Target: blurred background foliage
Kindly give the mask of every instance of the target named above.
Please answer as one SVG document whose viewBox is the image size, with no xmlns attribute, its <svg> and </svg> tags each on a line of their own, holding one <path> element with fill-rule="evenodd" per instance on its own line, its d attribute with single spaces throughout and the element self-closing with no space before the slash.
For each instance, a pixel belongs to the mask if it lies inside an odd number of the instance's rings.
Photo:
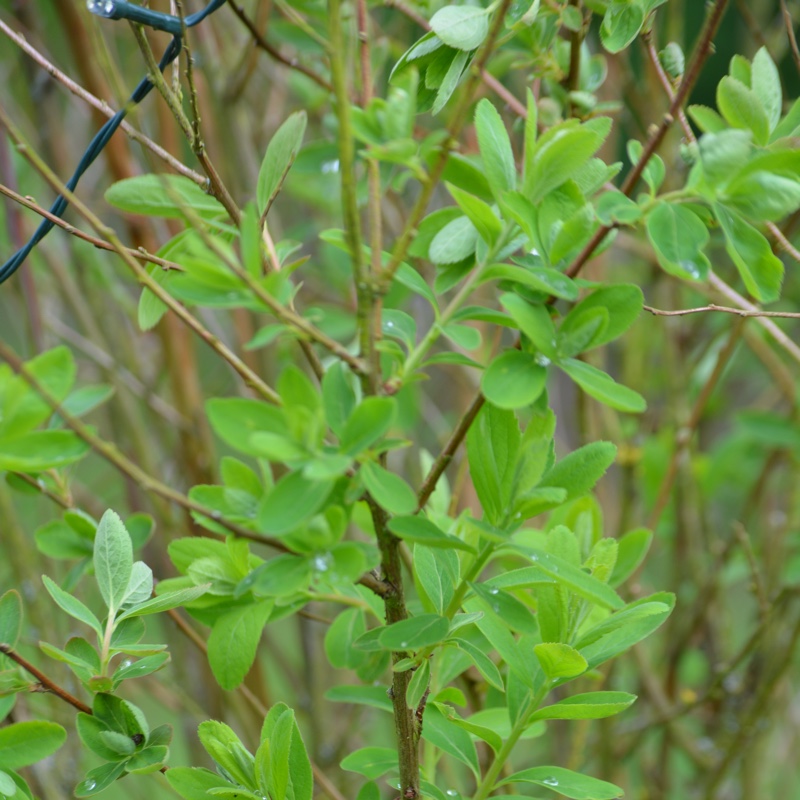
<svg viewBox="0 0 800 800">
<path fill-rule="evenodd" d="M 610 535 L 648 524 L 655 529 L 654 545 L 632 592 L 668 589 L 678 594 L 678 608 L 661 632 L 616 665 L 605 686 L 638 693 L 639 704 L 617 719 L 549 727 L 550 735 L 528 741 L 531 763 L 550 760 L 620 784 L 634 800 L 796 797 L 800 791 L 800 676 L 796 645 L 800 630 L 800 511 L 797 323 L 777 321 L 790 340 L 785 348 L 757 321 L 714 313 L 672 318 L 644 314 L 632 331 L 600 355 L 623 381 L 646 396 L 650 408 L 642 417 L 620 416 L 556 379 L 550 386 L 562 453 L 594 439 L 612 439 L 621 449 L 617 465 L 599 487 L 597 508 Z M 56 230 L 0 294 L 0 337 L 24 357 L 66 343 L 79 362 L 79 384 L 108 384 L 115 394 L 89 421 L 150 474 L 181 490 L 212 481 L 225 445 L 214 439 L 203 412 L 204 398 L 245 393 L 228 368 L 169 315 L 146 335 L 135 325 L 139 289 L 112 256 Z M 320 327 L 343 342 L 353 335 L 355 302 L 346 255 L 318 239 L 319 231 L 341 225 L 333 115 L 326 90 L 327 66 L 317 36 L 325 36 L 325 4 L 316 0 L 237 0 L 282 61 L 256 48 L 248 31 L 228 6 L 191 33 L 203 130 L 210 156 L 239 204 L 253 197 L 259 164 L 270 136 L 291 111 L 306 109 L 310 117 L 305 145 L 270 216 L 272 237 L 301 243 L 306 302 Z M 336 766 L 345 753 L 365 744 L 391 744 L 392 730 L 382 713 L 328 703 L 323 692 L 348 677 L 328 669 L 322 650 L 327 621 L 315 616 L 286 619 L 265 631 L 260 658 L 246 683 L 266 703 L 282 700 L 296 709 L 313 757 L 351 797 L 357 784 Z M 128 28 L 91 16 L 78 0 L 1 0 L 0 19 L 70 78 L 116 110 L 146 70 Z M 103 119 L 0 32 L 1 103 L 56 172 L 66 178 Z M 163 620 L 173 656 L 166 678 L 138 681 L 129 698 L 156 720 L 177 725 L 172 763 L 205 763 L 193 732 L 201 718 L 225 719 L 253 740 L 261 723 L 238 694 L 217 689 L 201 656 Z M 0 589 L 21 586 L 30 625 L 26 649 L 33 653 L 37 640 L 64 641 L 70 622 L 32 601 L 41 596 L 41 572 L 63 579 L 69 566 L 40 555 L 32 533 L 60 513 L 42 494 L 0 484 Z M 765 44 L 781 71 L 787 99 L 797 97 L 800 81 L 779 0 L 732 1 L 691 102 L 714 106 L 715 87 L 735 52 L 750 57 Z M 92 455 L 70 472 L 73 504 L 98 516 L 106 507 L 154 514 L 159 532 L 144 553 L 159 578 L 173 574 L 162 543 L 192 530 L 192 520 L 116 474 Z M 627 138 L 643 139 L 668 105 L 641 42 L 617 55 L 604 55 L 609 73 L 599 98 L 614 105 L 615 128 L 603 154 L 608 161 L 623 160 Z M 81 183 L 80 194 L 128 243 L 154 252 L 178 230 L 168 221 L 118 216 L 102 199 L 107 187 L 121 178 L 164 168 L 146 151 L 119 133 Z M 712 289 L 680 283 L 658 269 L 645 241 L 624 233 L 587 267 L 584 277 L 637 283 L 653 307 L 674 309 L 722 301 Z M 476 389 L 477 377 L 459 368 L 443 368 L 430 381 L 403 389 L 401 426 L 425 449 L 435 453 Z M 405 15 L 393 2 L 371 4 L 375 82 L 382 93 L 392 64 L 421 33 L 412 16 L 429 17 L 442 3 L 407 3 Z M 290 340 L 264 350 L 245 348 L 262 323 L 251 312 L 200 310 L 202 321 L 268 380 L 298 352 Z M 128 120 L 193 169 L 194 159 L 162 100 L 153 93 Z M 703 1 L 671 0 L 657 12 L 656 47 L 675 40 L 688 51 L 703 20 Z M 0 182 L 47 206 L 53 195 L 5 137 L 0 137 Z M 33 780 L 43 799 L 62 798 L 83 770 L 75 741 Z M 39 220 L 4 198 L 0 203 L 0 252 L 6 257 L 25 241 Z M 518 99 L 536 77 L 531 68 L 515 69 L 515 53 L 499 52 L 490 69 Z M 668 167 L 666 189 L 682 185 L 681 132 L 675 125 L 660 151 Z M 168 794 L 150 780 L 119 782 L 105 797 L 154 799 Z M 400 232 L 409 196 L 399 187 L 383 201 L 388 235 Z M 64 721 L 73 711 L 31 694 L 16 707 L 19 719 L 29 710 Z M 800 287 L 795 263 L 788 264 L 781 309 L 796 310 Z M 419 448 L 400 467 L 417 484 L 421 473 Z M 456 487 L 465 479 L 459 457 L 447 473 Z M 511 129 L 520 128 L 512 110 L 493 97 Z M 421 134 L 442 122 L 423 114 L 417 121 Z M 785 11 L 800 21 L 800 2 L 788 1 Z M 586 41 L 591 52 L 601 52 L 595 30 Z M 52 673 L 69 684 L 69 674 L 54 663 Z M 476 152 L 470 132 L 460 150 Z M 450 202 L 441 189 L 433 208 Z M 459 502 L 475 502 L 467 487 Z M 796 243 L 794 219 L 787 234 Z"/>
</svg>

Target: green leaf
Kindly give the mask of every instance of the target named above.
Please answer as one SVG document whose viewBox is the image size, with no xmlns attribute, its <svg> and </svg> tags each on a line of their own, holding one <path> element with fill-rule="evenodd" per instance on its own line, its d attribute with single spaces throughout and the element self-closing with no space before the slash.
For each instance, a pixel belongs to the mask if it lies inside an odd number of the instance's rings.
<svg viewBox="0 0 800 800">
<path fill-rule="evenodd" d="M 352 413 L 341 431 L 340 438 L 340 450 L 350 456 L 358 455 L 387 434 L 394 421 L 396 412 L 396 403 L 393 398 L 383 397 L 367 397 L 359 404 Z"/>
<path fill-rule="evenodd" d="M 198 734 L 201 743 L 214 761 L 221 767 L 228 772 L 232 779 L 244 787 L 252 790 L 257 789 L 254 778 L 254 758 L 243 746 L 235 732 L 227 724 L 213 720 L 206 720 L 198 725 Z"/>
<path fill-rule="evenodd" d="M 148 174 L 125 179 L 115 183 L 105 192 L 105 198 L 108 203 L 130 213 L 156 217 L 180 219 L 185 218 L 185 208 L 190 209 L 205 220 L 226 215 L 224 207 L 214 198 L 189 179 L 183 176 L 160 174 Z"/>
<path fill-rule="evenodd" d="M 480 283 L 492 280 L 512 281 L 552 296 L 571 301 L 578 300 L 578 287 L 570 278 L 557 270 L 538 266 L 529 266 L 525 256 L 512 259 L 521 266 L 513 266 L 505 264 L 494 264 L 482 271 Z"/>
<path fill-rule="evenodd" d="M 474 253 L 478 237 L 477 231 L 468 217 L 464 216 L 452 220 L 439 230 L 431 241 L 428 256 L 431 262 L 435 264 L 454 264 L 462 261 Z"/>
<path fill-rule="evenodd" d="M 0 599 L 0 644 L 4 644 L 13 649 L 18 641 L 22 623 L 22 603 L 20 594 L 12 589 L 5 592 Z"/>
<path fill-rule="evenodd" d="M 520 771 L 501 781 L 498 786 L 514 783 L 532 783 L 551 790 L 560 795 L 577 800 L 612 800 L 623 796 L 623 790 L 613 784 L 590 777 L 564 768 L 552 766 L 543 766 Z"/>
<path fill-rule="evenodd" d="M 728 129 L 724 119 L 715 110 L 703 105 L 690 105 L 687 109 L 688 113 L 691 118 L 703 133 L 719 133 Z"/>
<path fill-rule="evenodd" d="M 453 185 L 447 184 L 448 190 L 460 208 L 472 223 L 485 243 L 491 246 L 495 244 L 502 234 L 502 224 L 490 206 L 482 200 L 459 189 Z"/>
<path fill-rule="evenodd" d="M 634 695 L 623 692 L 605 691 L 598 691 L 574 695 L 551 705 L 545 706 L 537 710 L 532 716 L 531 720 L 562 719 L 597 719 L 609 717 L 620 713 L 629 707 L 638 698 Z"/>
<path fill-rule="evenodd" d="M 616 456 L 616 448 L 611 442 L 592 442 L 567 455 L 550 469 L 543 477 L 539 485 L 541 487 L 559 487 L 568 491 L 567 500 L 572 500 L 589 492 L 613 462 Z"/>
<path fill-rule="evenodd" d="M 219 617 L 213 625 L 208 641 L 208 654 L 209 664 L 216 680 L 223 689 L 230 691 L 241 684 L 255 659 L 262 630 L 274 605 L 272 601 L 264 601 L 231 610 Z"/>
<path fill-rule="evenodd" d="M 64 591 L 54 582 L 48 576 L 42 575 L 42 581 L 46 589 L 58 606 L 71 616 L 83 622 L 93 628 L 102 639 L 103 634 L 103 628 L 100 622 L 90 609 L 79 600 L 72 595 Z"/>
<path fill-rule="evenodd" d="M 541 366 L 533 355 L 515 350 L 509 350 L 493 360 L 483 375 L 481 381 L 481 390 L 488 401 L 499 408 L 512 409 L 527 407 L 540 397 L 545 388 L 547 377 L 547 370 Z"/>
<path fill-rule="evenodd" d="M 364 705 L 380 709 L 392 713 L 393 705 L 384 688 L 379 686 L 370 686 L 348 685 L 332 687 L 325 692 L 325 698 L 334 702 L 340 702 Z"/>
<path fill-rule="evenodd" d="M 94 547 L 93 565 L 99 590 L 112 616 L 119 609 L 128 591 L 133 567 L 133 554 L 131 540 L 122 520 L 113 510 L 107 510 L 103 515 L 98 526 Z"/>
<path fill-rule="evenodd" d="M 709 239 L 708 230 L 698 216 L 684 206 L 671 203 L 659 203 L 647 217 L 646 226 L 648 237 L 660 264 L 666 271 L 678 277 L 699 281 L 706 280 L 710 266 L 708 259 L 702 251 Z"/>
<path fill-rule="evenodd" d="M 496 198 L 500 199 L 506 191 L 513 191 L 516 187 L 517 172 L 509 137 L 505 126 L 499 113 L 491 102 L 484 98 L 477 105 L 475 115 L 475 125 L 481 157 L 484 164 L 487 179 Z"/>
<path fill-rule="evenodd" d="M 435 13 L 430 20 L 431 29 L 445 44 L 456 49 L 468 51 L 476 49 L 486 37 L 489 29 L 488 10 L 473 6 L 446 6 Z"/>
<path fill-rule="evenodd" d="M 652 531 L 646 528 L 638 528 L 624 534 L 618 541 L 618 548 L 616 561 L 609 582 L 612 587 L 618 587 L 633 574 L 643 561 L 650 547 L 653 537 Z"/>
<path fill-rule="evenodd" d="M 349 379 L 350 375 L 342 362 L 336 361 L 326 370 L 322 380 L 322 396 L 326 419 L 334 433 L 341 438 L 345 426 L 356 405 L 356 396 L 352 385 Z"/>
<path fill-rule="evenodd" d="M 397 622 L 385 628 L 379 636 L 379 642 L 383 648 L 398 652 L 415 650 L 437 644 L 443 640 L 447 635 L 450 625 L 448 618 L 434 614 L 424 614 Z"/>
<path fill-rule="evenodd" d="M 74 793 L 76 797 L 86 797 L 95 795 L 103 791 L 110 786 L 124 773 L 126 764 L 122 761 L 117 763 L 105 764 L 95 768 L 87 772 L 85 779 L 76 786 Z"/>
<path fill-rule="evenodd" d="M 257 186 L 257 204 L 262 217 L 267 214 L 284 181 L 301 147 L 307 120 L 306 111 L 299 111 L 290 115 L 274 134 L 268 146 L 259 171 Z"/>
<path fill-rule="evenodd" d="M 398 755 L 395 749 L 379 747 L 365 747 L 357 750 L 345 757 L 339 764 L 342 769 L 360 774 L 372 780 L 376 779 L 387 773 L 398 769 Z"/>
<path fill-rule="evenodd" d="M 317 512 L 332 492 L 334 480 L 310 480 L 299 471 L 287 474 L 279 481 L 260 507 L 258 514 L 259 528 L 265 533 L 278 536 L 291 532 Z"/>
<path fill-rule="evenodd" d="M 640 314 L 643 307 L 644 300 L 642 292 L 638 286 L 631 284 L 612 284 L 600 287 L 584 298 L 570 312 L 565 318 L 564 322 L 571 317 L 573 313 L 578 314 L 596 308 L 602 308 L 608 311 L 608 325 L 592 339 L 590 349 L 603 345 L 617 338 L 629 328 L 636 320 Z"/>
<path fill-rule="evenodd" d="M 214 788 L 226 788 L 232 785 L 221 776 L 203 768 L 187 767 L 172 767 L 166 772 L 165 777 L 172 788 L 185 800 L 208 800 L 208 790 Z"/>
<path fill-rule="evenodd" d="M 252 449 L 249 443 L 253 433 L 264 431 L 283 435 L 286 430 L 286 423 L 282 411 L 261 401 L 242 398 L 214 398 L 206 402 L 206 410 L 212 428 L 223 441 L 238 451 L 253 455 Z"/>
<path fill-rule="evenodd" d="M 160 770 L 169 755 L 169 747 L 162 745 L 149 746 L 139 751 L 131 758 L 126 762 L 126 771 L 133 774 L 149 774 Z"/>
<path fill-rule="evenodd" d="M 395 535 L 404 540 L 434 548 L 456 549 L 474 553 L 476 549 L 456 536 L 445 532 L 425 517 L 419 516 L 398 516 L 389 521 L 388 527 Z"/>
<path fill-rule="evenodd" d="M 762 46 L 755 55 L 752 62 L 751 87 L 755 95 L 759 100 L 766 113 L 770 131 L 774 130 L 780 120 L 782 109 L 782 91 L 779 73 L 766 48 Z"/>
<path fill-rule="evenodd" d="M 390 472 L 374 462 L 364 462 L 359 473 L 366 489 L 380 506 L 392 514 L 401 515 L 411 514 L 416 508 L 417 504 L 416 495 L 408 484 L 399 476 Z"/>
<path fill-rule="evenodd" d="M 576 126 L 565 123 L 553 127 L 539 139 L 530 159 L 530 169 L 526 171 L 522 193 L 536 204 L 553 190 L 564 183 L 584 167 L 586 163 L 602 145 L 605 137 L 602 132 L 585 126 Z"/>
<path fill-rule="evenodd" d="M 456 50 L 440 83 L 431 110 L 432 115 L 437 115 L 444 107 L 459 84 L 470 59 L 470 53 L 462 50 Z M 431 66 L 426 72 L 426 83 L 431 71 Z M 449 48 L 446 55 L 454 52 Z M 443 52 L 442 57 L 447 59 Z"/>
<path fill-rule="evenodd" d="M 778 221 L 795 212 L 800 206 L 800 182 L 792 178 L 772 173 L 765 170 L 751 172 L 738 179 L 734 179 L 727 188 L 723 199 L 726 206 L 731 207 L 744 216 L 757 221 Z"/>
<path fill-rule="evenodd" d="M 586 671 L 588 665 L 586 661 L 578 651 L 566 644 L 560 643 L 543 643 L 534 646 L 534 652 L 543 671 L 549 680 L 570 679 L 582 674 Z"/>
<path fill-rule="evenodd" d="M 436 703 L 429 703 L 425 712 L 424 723 L 422 731 L 422 738 L 455 758 L 462 763 L 469 767 L 478 780 L 480 773 L 475 745 L 467 731 L 455 724 L 444 715 Z"/>
<path fill-rule="evenodd" d="M 66 739 L 66 731 L 61 725 L 47 721 L 25 721 L 10 724 L 0 728 L 0 768 L 12 770 L 33 764 L 51 755 L 63 745 Z"/>
<path fill-rule="evenodd" d="M 733 127 L 752 131 L 755 141 L 760 144 L 765 145 L 769 139 L 770 125 L 768 117 L 759 97 L 755 91 L 734 78 L 730 76 L 724 76 L 718 84 L 716 98 L 719 111 L 728 123 Z"/>
<path fill-rule="evenodd" d="M 200 597 L 207 592 L 209 584 L 204 584 L 199 586 L 167 592 L 151 599 L 137 606 L 128 609 L 118 616 L 116 622 L 118 623 L 126 619 L 158 613 L 190 603 Z"/>
<path fill-rule="evenodd" d="M 728 183 L 740 170 L 742 164 L 750 160 L 752 148 L 752 135 L 751 131 L 730 129 L 726 128 L 719 132 L 708 133 L 701 137 L 698 143 L 700 161 L 704 175 L 709 183 L 713 186 Z"/>
<path fill-rule="evenodd" d="M 617 383 L 607 374 L 589 364 L 571 358 L 559 363 L 559 367 L 565 372 L 587 393 L 604 404 L 623 412 L 630 413 L 641 413 L 646 410 L 647 405 L 645 400 L 638 392 Z"/>
<path fill-rule="evenodd" d="M 629 45 L 637 36 L 644 22 L 644 13 L 641 7 L 635 3 L 611 4 L 604 16 L 600 31 L 601 40 L 605 49 L 612 53 L 618 53 Z"/>
<path fill-rule="evenodd" d="M 21 435 L 0 437 L 0 471 L 33 472 L 42 472 L 46 470 L 62 468 L 82 458 L 89 450 L 89 445 L 70 431 L 49 430 L 45 431 L 36 431 Z"/>
<path fill-rule="evenodd" d="M 470 588 L 475 592 L 476 598 L 481 605 L 488 610 L 498 615 L 511 630 L 521 634 L 538 635 L 539 629 L 532 611 L 513 596 L 495 586 L 489 586 L 479 583 L 469 582 Z"/>
<path fill-rule="evenodd" d="M 578 595 L 605 608 L 614 609 L 622 608 L 624 604 L 620 597 L 606 584 L 564 559 L 534 548 L 527 548 L 536 566 L 558 583 Z"/>
<path fill-rule="evenodd" d="M 239 582 L 235 591 L 235 596 L 240 596 L 250 590 L 261 596 L 288 596 L 307 589 L 311 579 L 311 566 L 307 557 L 290 554 L 283 554 L 273 558 L 259 566 Z"/>
<path fill-rule="evenodd" d="M 501 304 L 509 313 L 524 334 L 529 338 L 536 348 L 548 358 L 552 360 L 556 358 L 556 334 L 552 319 L 546 307 L 542 305 L 532 305 L 517 295 L 508 293 L 501 296 L 500 300 Z"/>
<path fill-rule="evenodd" d="M 719 203 L 714 203 L 714 212 L 725 234 L 726 250 L 736 266 L 750 294 L 758 301 L 764 303 L 773 302 L 779 298 L 784 272 L 784 268 L 780 259 L 773 253 L 768 241 L 763 235 L 732 210 Z"/>
<path fill-rule="evenodd" d="M 504 691 L 503 679 L 498 668 L 485 652 L 471 642 L 465 639 L 457 637 L 447 640 L 457 645 L 460 649 L 466 653 L 476 668 L 485 679 L 489 685 L 502 692 Z"/>
<path fill-rule="evenodd" d="M 115 683 L 125 680 L 143 677 L 159 670 L 167 664 L 171 656 L 167 653 L 159 653 L 147 656 L 127 665 L 125 661 L 117 668 L 112 677 Z"/>
</svg>

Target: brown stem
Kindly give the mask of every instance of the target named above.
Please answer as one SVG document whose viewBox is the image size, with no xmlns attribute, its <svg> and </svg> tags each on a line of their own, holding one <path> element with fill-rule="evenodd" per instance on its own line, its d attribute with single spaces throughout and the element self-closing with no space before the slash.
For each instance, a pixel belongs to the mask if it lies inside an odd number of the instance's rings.
<svg viewBox="0 0 800 800">
<path fill-rule="evenodd" d="M 54 694 L 81 712 L 91 715 L 92 711 L 91 708 L 62 688 L 20 655 L 9 645 L 4 643 L 0 643 L 0 652 L 15 662 L 29 673 L 34 676 L 44 689 L 48 692 Z"/>
<path fill-rule="evenodd" d="M 785 0 L 781 0 L 781 7 L 785 25 L 787 32 L 796 69 L 800 72 L 800 52 L 794 30 L 794 25 L 792 17 Z"/>
<path fill-rule="evenodd" d="M 741 317 L 756 317 L 800 319 L 800 312 L 788 312 L 766 311 L 759 309 L 748 309 L 727 307 L 714 304 L 710 304 L 705 306 L 684 309 L 672 310 L 664 310 L 645 305 L 642 307 L 647 311 L 656 316 L 674 317 L 709 312 L 720 312 L 732 314 Z"/>
</svg>

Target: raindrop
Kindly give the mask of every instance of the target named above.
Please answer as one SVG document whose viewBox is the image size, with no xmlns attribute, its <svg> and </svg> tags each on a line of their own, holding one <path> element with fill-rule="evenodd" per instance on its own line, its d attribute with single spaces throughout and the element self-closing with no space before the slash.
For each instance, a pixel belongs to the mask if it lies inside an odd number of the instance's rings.
<svg viewBox="0 0 800 800">
<path fill-rule="evenodd" d="M 394 327 L 394 323 L 392 321 L 388 321 L 384 323 L 384 324 L 386 328 L 392 328 Z"/>
<path fill-rule="evenodd" d="M 82 785 L 82 791 L 86 791 L 88 792 L 92 791 L 96 788 L 97 784 L 95 780 L 85 780 Z"/>
<path fill-rule="evenodd" d="M 548 777 L 543 779 L 543 783 L 549 786 L 558 786 L 559 784 L 559 780 L 554 777 Z"/>
<path fill-rule="evenodd" d="M 531 554 L 531 560 L 535 562 L 539 560 L 539 559 L 538 555 L 533 554 L 532 556 Z"/>
<path fill-rule="evenodd" d="M 499 589 L 495 587 L 495 588 L 490 589 L 490 594 L 495 595 L 499 594 Z"/>
<path fill-rule="evenodd" d="M 110 15 L 114 12 L 115 5 L 113 0 L 87 0 L 87 8 L 92 13 L 105 16 Z"/>
<path fill-rule="evenodd" d="M 120 668 L 125 668 L 130 667 L 133 663 L 133 661 L 129 659 L 126 659 L 120 663 Z"/>
<path fill-rule="evenodd" d="M 336 173 L 339 172 L 339 159 L 334 160 L 325 162 L 321 165 L 321 172 L 324 174 Z"/>
<path fill-rule="evenodd" d="M 313 560 L 313 567 L 318 572 L 327 572 L 333 563 L 333 556 L 329 553 L 323 553 L 315 556 Z"/>
<path fill-rule="evenodd" d="M 407 647 L 408 646 L 408 642 L 406 641 L 401 641 L 400 643 L 400 647 L 403 648 Z"/>
<path fill-rule="evenodd" d="M 551 363 L 551 359 L 540 353 L 535 356 L 535 360 L 536 364 L 543 367 L 548 367 Z"/>
<path fill-rule="evenodd" d="M 448 789 L 445 794 L 451 797 L 455 797 L 459 794 L 456 790 L 452 789 Z"/>
</svg>

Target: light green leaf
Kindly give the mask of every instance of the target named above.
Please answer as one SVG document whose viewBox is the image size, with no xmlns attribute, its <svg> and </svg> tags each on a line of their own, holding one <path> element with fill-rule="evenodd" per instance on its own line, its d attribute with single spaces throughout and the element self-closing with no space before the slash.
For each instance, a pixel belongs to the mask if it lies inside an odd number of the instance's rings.
<svg viewBox="0 0 800 800">
<path fill-rule="evenodd" d="M 223 689 L 230 691 L 237 687 L 243 680 L 254 662 L 262 630 L 275 604 L 271 601 L 263 601 L 234 609 L 222 615 L 215 621 L 208 639 L 208 654 L 209 664 L 216 680 Z"/>
<path fill-rule="evenodd" d="M 770 126 L 767 114 L 758 95 L 752 89 L 730 76 L 724 76 L 720 81 L 717 87 L 717 105 L 722 115 L 731 126 L 752 131 L 755 141 L 760 144 L 766 144 L 769 138 Z"/>
<path fill-rule="evenodd" d="M 190 209 L 202 218 L 212 219 L 226 214 L 224 207 L 214 198 L 185 176 L 158 174 L 148 174 L 125 179 L 115 183 L 105 192 L 105 198 L 108 203 L 129 213 L 166 218 L 181 219 L 185 217 L 185 208 Z"/>
<path fill-rule="evenodd" d="M 257 197 L 258 207 L 262 217 L 266 215 L 280 190 L 284 180 L 301 147 L 307 120 L 305 110 L 292 113 L 275 133 L 270 141 L 260 168 L 257 185 Z"/>
<path fill-rule="evenodd" d="M 600 31 L 601 41 L 606 50 L 612 53 L 617 53 L 624 49 L 636 38 L 644 22 L 644 13 L 641 7 L 635 3 L 611 4 L 604 16 Z"/>
<path fill-rule="evenodd" d="M 517 295 L 508 293 L 501 296 L 500 301 L 502 306 L 507 310 L 524 334 L 529 338 L 536 348 L 548 358 L 552 360 L 557 357 L 555 328 L 548 309 L 542 305 L 532 305 Z"/>
<path fill-rule="evenodd" d="M 480 773 L 475 745 L 467 731 L 457 725 L 446 717 L 435 703 L 429 703 L 426 709 L 422 734 L 422 738 L 442 750 L 470 768 L 470 769 L 478 780 Z"/>
<path fill-rule="evenodd" d="M 151 599 L 137 606 L 128 609 L 117 617 L 117 623 L 125 619 L 158 613 L 187 604 L 205 594 L 210 584 L 204 584 L 199 586 L 167 592 Z"/>
<path fill-rule="evenodd" d="M 494 245 L 502 234 L 502 224 L 489 205 L 482 200 L 459 189 L 448 183 L 447 188 L 460 208 L 472 223 L 483 240 L 489 245 Z"/>
<path fill-rule="evenodd" d="M 499 408 L 508 409 L 522 408 L 531 405 L 544 391 L 547 378 L 547 369 L 540 365 L 533 355 L 515 350 L 509 350 L 493 360 L 483 375 L 481 381 L 481 390 L 488 401 Z"/>
<path fill-rule="evenodd" d="M 762 46 L 756 53 L 752 61 L 751 76 L 751 87 L 753 92 L 758 99 L 766 114 L 769 124 L 769 131 L 774 130 L 780 120 L 782 109 L 782 91 L 780 77 L 776 66 L 771 58 L 767 49 Z"/>
<path fill-rule="evenodd" d="M 185 800 L 208 800 L 208 790 L 215 788 L 225 788 L 231 786 L 230 782 L 226 780 L 219 775 L 203 768 L 187 767 L 173 767 L 166 772 L 165 777 L 172 788 Z"/>
<path fill-rule="evenodd" d="M 342 769 L 360 774 L 370 779 L 374 780 L 391 771 L 398 769 L 398 758 L 397 751 L 393 749 L 380 747 L 365 747 L 357 750 L 345 757 L 339 764 Z"/>
<path fill-rule="evenodd" d="M 395 418 L 396 408 L 396 403 L 393 398 L 385 397 L 367 397 L 359 404 L 352 413 L 341 431 L 340 440 L 340 450 L 350 456 L 356 456 L 387 434 Z"/>
<path fill-rule="evenodd" d="M 260 529 L 266 533 L 278 536 L 291 532 L 318 511 L 329 496 L 334 484 L 334 480 L 309 480 L 300 471 L 287 474 L 280 480 L 259 508 L 258 517 Z"/>
<path fill-rule="evenodd" d="M 478 232 L 468 217 L 464 216 L 452 220 L 439 230 L 431 241 L 428 256 L 434 264 L 453 264 L 461 261 L 473 254 L 478 238 Z"/>
<path fill-rule="evenodd" d="M 8 436 L 0 438 L 0 471 L 37 472 L 64 467 L 82 458 L 89 450 L 89 445 L 70 431 L 49 430 L 45 431 L 36 431 L 16 436 Z"/>
<path fill-rule="evenodd" d="M 534 645 L 534 652 L 547 678 L 551 680 L 568 679 L 576 677 L 584 673 L 588 667 L 587 662 L 579 652 L 567 644 L 550 642 Z"/>
<path fill-rule="evenodd" d="M 403 515 L 410 514 L 416 509 L 417 503 L 416 495 L 408 484 L 400 476 L 390 472 L 376 463 L 372 462 L 364 462 L 359 473 L 366 488 L 378 504 L 392 514 Z"/>
<path fill-rule="evenodd" d="M 609 582 L 612 587 L 617 587 L 630 577 L 643 561 L 650 547 L 653 537 L 652 531 L 646 528 L 638 528 L 624 534 L 618 541 L 617 558 Z"/>
<path fill-rule="evenodd" d="M 625 710 L 638 698 L 634 695 L 623 692 L 605 691 L 599 691 L 574 695 L 551 705 L 545 706 L 537 710 L 532 716 L 531 720 L 562 719 L 598 719 L 613 716 Z"/>
<path fill-rule="evenodd" d="M 489 27 L 488 18 L 488 9 L 472 6 L 445 6 L 435 13 L 430 21 L 432 31 L 446 44 L 456 49 L 468 51 L 476 49 L 487 36 Z"/>
<path fill-rule="evenodd" d="M 0 768 L 12 770 L 33 764 L 51 755 L 62 746 L 66 739 L 66 731 L 61 725 L 47 721 L 23 721 L 0 727 Z"/>
<path fill-rule="evenodd" d="M 505 192 L 516 189 L 516 167 L 508 133 L 500 115 L 493 104 L 489 100 L 484 98 L 477 105 L 475 115 L 475 125 L 481 156 L 489 183 L 496 198 L 500 199 Z"/>
<path fill-rule="evenodd" d="M 107 510 L 100 521 L 95 539 L 93 562 L 98 587 L 111 615 L 119 609 L 127 593 L 133 568 L 133 554 L 131 540 L 122 520 L 113 510 Z"/>
<path fill-rule="evenodd" d="M 709 239 L 708 230 L 698 216 L 684 206 L 672 203 L 659 203 L 647 217 L 646 226 L 648 237 L 661 266 L 669 273 L 690 280 L 701 281 L 706 279 L 710 266 L 708 259 L 702 251 Z"/>
<path fill-rule="evenodd" d="M 42 575 L 42 581 L 46 589 L 56 603 L 63 610 L 71 616 L 83 622 L 93 628 L 101 638 L 103 635 L 103 629 L 100 622 L 90 609 L 74 596 L 64 591 L 54 582 L 48 576 Z"/>
<path fill-rule="evenodd" d="M 610 442 L 593 442 L 582 447 L 567 455 L 550 469 L 543 477 L 539 485 L 541 487 L 559 487 L 565 489 L 568 494 L 567 500 L 572 500 L 589 492 L 613 462 L 616 456 L 616 447 Z"/>
</svg>

